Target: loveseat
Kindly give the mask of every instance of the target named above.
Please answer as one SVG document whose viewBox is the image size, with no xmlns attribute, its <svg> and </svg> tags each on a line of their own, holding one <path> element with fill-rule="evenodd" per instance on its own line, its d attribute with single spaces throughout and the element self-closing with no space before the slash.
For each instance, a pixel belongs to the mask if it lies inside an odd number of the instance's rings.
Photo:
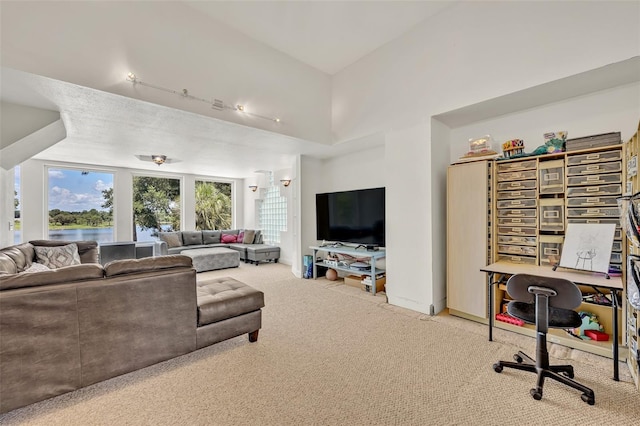
<svg viewBox="0 0 640 426">
<path fill-rule="evenodd" d="M 230 278 L 220 278 L 196 283 L 196 273 L 188 256 L 177 255 L 113 261 L 103 266 L 98 263 L 97 243 L 92 241 L 66 242 L 40 240 L 0 249 L 0 413 L 71 391 L 181 355 L 226 339 L 248 333 L 250 341 L 256 341 L 261 324 L 261 309 L 264 305 L 264 296 L 261 292 Z M 49 253 L 49 260 L 72 263 L 53 269 L 42 269 L 47 260 L 43 253 Z"/>
<path fill-rule="evenodd" d="M 186 250 L 192 250 L 204 248 L 224 247 L 238 252 L 240 260 L 258 265 L 260 261 L 272 261 L 277 263 L 280 256 L 280 248 L 276 246 L 263 243 L 263 237 L 260 230 L 242 230 L 237 229 L 233 230 L 178 231 L 172 232 L 161 232 L 158 234 L 161 241 L 160 254 L 179 254 Z"/>
</svg>

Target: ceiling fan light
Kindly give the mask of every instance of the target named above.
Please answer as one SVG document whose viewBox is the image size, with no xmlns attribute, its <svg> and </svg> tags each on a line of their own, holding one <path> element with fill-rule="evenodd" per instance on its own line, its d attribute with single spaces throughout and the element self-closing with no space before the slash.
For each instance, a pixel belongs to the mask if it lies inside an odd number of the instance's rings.
<svg viewBox="0 0 640 426">
<path fill-rule="evenodd" d="M 167 155 L 151 155 L 151 157 L 152 161 L 158 165 L 165 163 L 167 157 L 165 156 Z"/>
</svg>

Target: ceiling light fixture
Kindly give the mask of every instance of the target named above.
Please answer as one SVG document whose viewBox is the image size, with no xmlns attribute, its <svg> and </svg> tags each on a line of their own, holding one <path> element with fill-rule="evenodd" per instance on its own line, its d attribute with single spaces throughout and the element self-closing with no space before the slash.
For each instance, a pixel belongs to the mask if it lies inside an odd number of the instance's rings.
<svg viewBox="0 0 640 426">
<path fill-rule="evenodd" d="M 151 160 L 159 166 L 165 163 L 166 159 L 167 159 L 166 155 L 151 155 Z"/>
<path fill-rule="evenodd" d="M 134 85 L 140 85 L 169 93 L 176 94 L 185 98 L 202 102 L 210 105 L 212 109 L 220 111 L 227 110 L 238 111 L 248 115 L 263 119 L 277 123 L 281 122 L 280 118 L 274 117 L 269 117 L 246 111 L 245 106 L 239 104 L 235 106 L 229 105 L 223 101 L 218 99 L 209 100 L 189 94 L 188 89 L 183 89 L 179 91 L 144 82 L 137 77 L 132 71 L 127 74 L 127 80 L 131 82 Z"/>
<path fill-rule="evenodd" d="M 256 192 L 256 191 L 258 187 L 257 185 L 250 185 L 249 188 L 253 191 L 251 192 Z"/>
<path fill-rule="evenodd" d="M 284 187 L 288 187 L 290 185 L 291 181 L 291 179 L 283 179 L 279 181 L 283 184 Z"/>
</svg>

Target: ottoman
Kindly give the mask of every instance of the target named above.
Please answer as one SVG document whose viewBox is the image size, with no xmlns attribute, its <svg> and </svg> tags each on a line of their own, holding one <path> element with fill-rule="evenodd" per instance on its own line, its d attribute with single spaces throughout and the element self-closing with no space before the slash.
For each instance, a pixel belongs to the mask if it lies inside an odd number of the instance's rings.
<svg viewBox="0 0 640 426">
<path fill-rule="evenodd" d="M 245 333 L 249 334 L 249 341 L 253 342 L 257 341 L 258 332 L 261 327 L 261 308 L 265 306 L 263 293 L 239 281 L 229 277 L 222 277 L 198 281 L 196 288 L 197 292 L 198 324 L 196 335 L 196 345 L 198 349 Z"/>
<path fill-rule="evenodd" d="M 277 264 L 280 254 L 280 247 L 264 244 L 253 244 L 247 247 L 247 259 L 251 264 L 255 263 L 256 267 L 260 261 L 273 261 Z"/>
<path fill-rule="evenodd" d="M 180 253 L 192 258 L 193 265 L 197 272 L 207 271 L 234 267 L 238 267 L 240 256 L 237 251 L 222 247 L 215 247 L 213 248 L 204 248 L 184 250 Z"/>
</svg>

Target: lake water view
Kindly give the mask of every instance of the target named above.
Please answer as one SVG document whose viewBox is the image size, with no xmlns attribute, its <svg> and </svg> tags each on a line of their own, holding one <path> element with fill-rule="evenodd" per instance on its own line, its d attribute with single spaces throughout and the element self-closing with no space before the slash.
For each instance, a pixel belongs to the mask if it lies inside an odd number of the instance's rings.
<svg viewBox="0 0 640 426">
<path fill-rule="evenodd" d="M 54 240 L 78 241 L 83 240 L 95 241 L 99 243 L 106 242 L 114 242 L 113 232 L 113 228 L 109 228 L 92 228 L 72 229 L 50 230 L 48 238 Z M 140 227 L 136 227 L 137 237 L 137 241 L 156 241 L 158 238 L 151 235 L 152 230 L 148 229 L 143 231 Z M 21 231 L 14 231 L 14 243 L 18 245 L 21 241 Z"/>
</svg>

